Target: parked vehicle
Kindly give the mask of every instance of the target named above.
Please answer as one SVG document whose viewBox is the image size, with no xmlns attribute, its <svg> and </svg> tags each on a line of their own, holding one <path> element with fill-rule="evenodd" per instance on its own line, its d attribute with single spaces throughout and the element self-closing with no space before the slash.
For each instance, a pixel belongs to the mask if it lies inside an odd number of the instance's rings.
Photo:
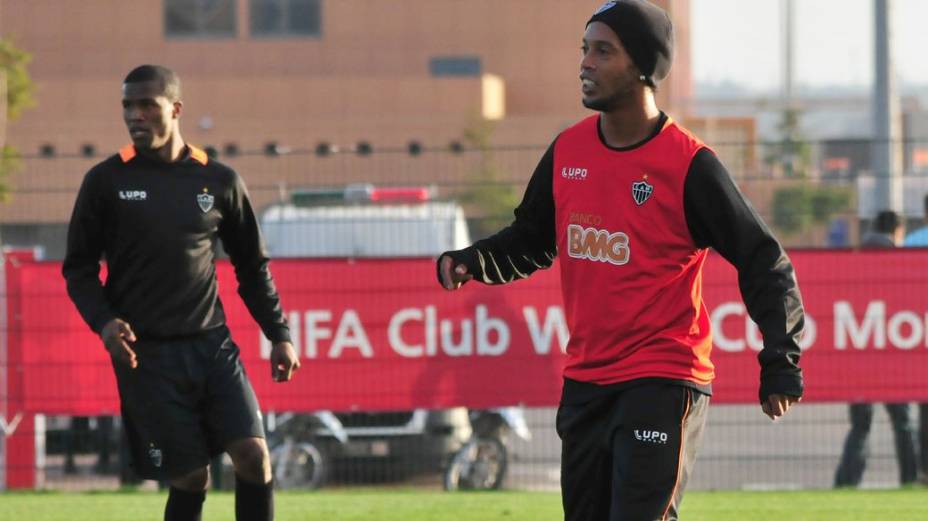
<svg viewBox="0 0 928 521">
<path fill-rule="evenodd" d="M 340 444 L 348 443 L 348 436 L 337 417 L 331 411 L 319 411 L 310 415 L 298 415 L 291 413 L 269 416 L 268 420 L 269 424 L 267 438 L 274 482 L 276 486 L 286 489 L 292 488 L 315 489 L 324 485 L 331 471 L 331 457 L 328 451 L 321 448 L 318 442 L 318 433 L 325 428 Z"/>
<path fill-rule="evenodd" d="M 502 487 L 508 472 L 511 455 L 511 443 L 513 434 L 526 441 L 532 439 L 522 407 L 506 407 L 495 409 L 469 411 L 473 434 L 462 447 L 453 454 L 445 470 L 443 482 L 445 490 L 496 490 Z"/>
<path fill-rule="evenodd" d="M 350 185 L 342 190 L 310 190 L 293 192 L 290 203 L 273 205 L 263 210 L 260 222 L 270 255 L 275 258 L 298 257 L 338 257 L 353 258 L 376 257 L 431 257 L 452 249 L 464 248 L 471 243 L 462 207 L 454 202 L 433 200 L 433 190 L 427 187 L 377 188 L 371 185 Z"/>
<path fill-rule="evenodd" d="M 268 207 L 261 213 L 260 224 L 272 258 L 301 257 L 306 258 L 431 257 L 447 250 L 463 248 L 471 243 L 462 208 L 454 202 L 433 200 L 434 190 L 427 187 L 380 188 L 364 184 L 337 189 L 291 191 L 289 202 Z M 395 479 L 422 472 L 440 473 L 447 460 L 471 434 L 466 407 L 437 410 L 422 409 L 384 412 L 340 411 L 333 414 L 347 438 L 342 440 L 330 426 L 314 424 L 310 445 L 319 451 L 323 464 L 329 463 L 324 475 L 330 477 L 335 474 L 352 481 Z M 297 450 L 296 460 L 310 462 L 315 456 L 296 440 L 288 450 Z M 294 465 L 305 470 L 308 464 Z"/>
</svg>

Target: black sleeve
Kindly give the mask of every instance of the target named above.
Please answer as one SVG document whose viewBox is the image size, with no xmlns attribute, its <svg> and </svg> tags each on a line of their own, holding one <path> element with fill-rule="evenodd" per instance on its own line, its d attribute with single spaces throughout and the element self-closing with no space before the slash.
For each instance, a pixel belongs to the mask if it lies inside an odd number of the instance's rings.
<svg viewBox="0 0 928 521">
<path fill-rule="evenodd" d="M 219 226 L 219 236 L 234 267 L 238 285 L 238 293 L 267 338 L 273 342 L 290 341 L 289 328 L 283 315 L 278 294 L 269 270 L 269 258 L 263 243 L 256 218 L 243 181 L 238 175 L 234 175 L 234 185 L 231 191 L 229 206 Z"/>
<path fill-rule="evenodd" d="M 116 316 L 107 299 L 100 278 L 100 263 L 104 249 L 104 238 L 105 206 L 103 198 L 103 189 L 99 186 L 103 180 L 102 173 L 92 171 L 85 176 L 79 191 L 68 227 L 66 253 L 62 269 L 68 293 L 82 317 L 94 332 L 99 334 L 104 326 Z"/>
<path fill-rule="evenodd" d="M 758 326 L 763 336 L 764 346 L 758 357 L 761 367 L 759 398 L 762 402 L 771 394 L 802 396 L 803 390 L 802 372 L 799 366 L 800 350 L 798 343 L 804 323 L 804 311 L 792 264 L 775 237 L 737 187 L 720 161 L 709 149 L 703 149 L 696 154 L 691 164 L 684 188 L 684 205 L 686 217 L 691 234 L 699 248 L 712 247 L 737 269 L 740 290 L 749 315 Z"/>
<path fill-rule="evenodd" d="M 514 211 L 515 219 L 512 224 L 490 237 L 476 242 L 471 246 L 462 250 L 446 252 L 439 256 L 438 265 L 445 255 L 452 257 L 456 263 L 465 264 L 475 280 L 488 284 L 502 284 L 525 278 L 537 270 L 550 267 L 556 256 L 555 221 L 555 209 L 553 195 L 554 143 L 552 143 L 539 162 L 529 182 L 520 205 Z"/>
</svg>

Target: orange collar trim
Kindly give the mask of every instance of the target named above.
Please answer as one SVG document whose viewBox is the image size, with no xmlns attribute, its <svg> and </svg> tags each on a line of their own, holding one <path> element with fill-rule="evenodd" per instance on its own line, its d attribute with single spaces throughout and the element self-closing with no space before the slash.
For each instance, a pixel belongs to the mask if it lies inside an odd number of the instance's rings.
<svg viewBox="0 0 928 521">
<path fill-rule="evenodd" d="M 205 166 L 208 162 L 208 155 L 205 151 L 194 146 L 189 144 L 187 145 L 189 152 L 191 158 Z"/>
<path fill-rule="evenodd" d="M 203 150 L 191 145 L 187 145 L 189 150 L 190 158 L 205 166 L 208 162 L 208 154 Z M 133 144 L 129 144 L 119 149 L 119 155 L 123 163 L 127 163 L 137 155 L 136 149 Z"/>
<path fill-rule="evenodd" d="M 135 157 L 137 153 L 133 144 L 129 144 L 119 149 L 119 155 L 123 163 L 127 163 L 128 162 Z"/>
</svg>

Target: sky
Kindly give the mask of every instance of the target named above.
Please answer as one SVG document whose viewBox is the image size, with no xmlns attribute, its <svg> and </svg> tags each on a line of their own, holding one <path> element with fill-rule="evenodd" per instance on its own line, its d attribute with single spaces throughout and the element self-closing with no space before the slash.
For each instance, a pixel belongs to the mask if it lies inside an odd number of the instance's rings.
<svg viewBox="0 0 928 521">
<path fill-rule="evenodd" d="M 784 0 L 691 0 L 693 79 L 698 83 L 714 83 L 733 82 L 752 90 L 775 91 L 782 88 L 783 10 Z M 872 83 L 874 16 L 874 0 L 794 0 L 795 38 L 794 78 L 797 85 L 855 87 L 867 87 Z M 928 11 L 928 0 L 888 0 L 892 7 L 893 54 L 897 76 L 902 83 L 928 85 Z"/>
</svg>

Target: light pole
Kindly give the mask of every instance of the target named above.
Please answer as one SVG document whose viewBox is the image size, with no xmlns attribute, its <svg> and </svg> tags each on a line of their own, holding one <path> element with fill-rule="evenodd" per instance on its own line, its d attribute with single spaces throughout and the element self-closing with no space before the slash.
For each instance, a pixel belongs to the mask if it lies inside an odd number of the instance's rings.
<svg viewBox="0 0 928 521">
<path fill-rule="evenodd" d="M 872 196 L 874 214 L 881 210 L 903 211 L 901 132 L 900 108 L 893 68 L 892 49 L 891 14 L 892 0 L 875 0 L 874 8 L 875 28 L 874 61 L 875 65 L 872 104 L 873 129 L 872 158 L 872 174 L 874 178 L 874 190 Z M 874 215 L 867 215 L 863 218 L 872 218 Z"/>
</svg>

